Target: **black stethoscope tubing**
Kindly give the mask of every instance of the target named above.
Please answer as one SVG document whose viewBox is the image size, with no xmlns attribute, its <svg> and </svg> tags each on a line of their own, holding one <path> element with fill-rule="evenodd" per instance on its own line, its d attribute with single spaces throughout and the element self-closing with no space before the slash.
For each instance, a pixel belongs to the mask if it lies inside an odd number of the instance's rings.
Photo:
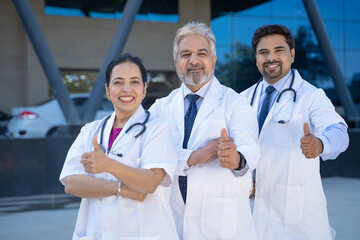
<svg viewBox="0 0 360 240">
<path fill-rule="evenodd" d="M 291 69 L 292 73 L 292 77 L 289 88 L 287 88 L 281 91 L 276 101 L 277 104 L 279 102 L 282 95 L 284 93 L 287 91 L 292 91 L 294 93 L 293 100 L 294 104 L 296 102 L 296 98 L 297 96 L 296 92 L 292 87 L 294 82 L 295 74 L 293 69 Z M 253 106 L 253 104 L 255 97 L 257 89 L 260 83 L 263 79 L 263 76 L 257 83 L 255 87 L 254 92 L 251 99 L 250 105 Z"/>
<path fill-rule="evenodd" d="M 135 123 L 130 126 L 125 132 L 126 133 L 128 133 L 134 126 L 138 126 L 138 125 L 142 127 L 142 130 L 134 137 L 135 139 L 141 135 L 146 131 L 146 124 L 149 118 L 150 114 L 151 113 L 147 110 L 145 110 L 146 116 L 145 120 L 141 123 Z M 112 115 L 110 115 L 106 117 L 101 128 L 100 139 L 100 147 L 104 147 L 102 145 L 103 139 L 103 135 L 105 127 L 108 121 L 111 116 Z M 105 153 L 104 149 L 103 150 Z"/>
</svg>

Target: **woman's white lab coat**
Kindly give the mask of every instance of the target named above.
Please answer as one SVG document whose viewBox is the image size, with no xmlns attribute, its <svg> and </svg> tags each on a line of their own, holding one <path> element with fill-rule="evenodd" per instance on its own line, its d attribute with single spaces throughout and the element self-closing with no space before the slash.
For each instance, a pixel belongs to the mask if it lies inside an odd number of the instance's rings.
<svg viewBox="0 0 360 240">
<path fill-rule="evenodd" d="M 184 172 L 185 166 L 192 151 L 202 148 L 212 140 L 220 137 L 221 128 L 226 128 L 230 137 L 234 138 L 237 148 L 246 158 L 250 168 L 254 168 L 258 162 L 259 150 L 257 139 L 258 128 L 255 113 L 245 99 L 231 89 L 221 85 L 217 79 L 213 77 L 195 120 L 188 144 L 188 149 L 182 149 L 184 134 L 184 100 L 183 91 L 184 85 L 180 88 L 175 90 L 168 96 L 158 100 L 150 109 L 151 113 L 164 119 L 169 123 L 176 142 L 178 153 L 178 167 L 171 193 L 171 202 L 180 238 L 186 240 L 228 239 L 233 240 L 245 239 L 249 240 L 256 239 L 248 198 L 251 187 L 251 175 L 248 171 L 243 177 L 235 176 L 231 170 L 221 167 L 218 158 L 209 163 L 194 165 Z M 185 207 L 179 188 L 178 175 L 187 175 L 187 198 Z"/>
<path fill-rule="evenodd" d="M 322 133 L 329 126 L 340 122 L 346 125 L 343 119 L 335 112 L 334 107 L 322 89 L 318 89 L 302 79 L 296 69 L 293 87 L 297 94 L 296 103 L 292 104 L 293 94 L 289 91 L 283 94 L 279 102 L 274 104 L 270 110 L 265 121 L 259 137 L 259 142 L 261 150 L 261 156 L 256 171 L 256 192 L 253 216 L 258 238 L 262 240 L 286 240 L 290 239 L 313 240 L 327 240 L 332 239 L 332 229 L 329 224 L 328 219 L 326 201 L 322 186 L 319 169 L 319 157 L 312 159 L 305 158 L 300 147 L 300 139 L 304 136 L 303 126 L 306 121 L 310 124 L 310 132 L 316 136 Z M 261 87 L 261 82 L 256 92 L 253 105 L 254 109 L 258 109 Z M 254 92 L 255 85 L 243 92 L 250 102 Z M 286 84 L 283 89 L 289 88 L 291 78 Z M 288 123 L 278 123 L 283 121 L 285 122 L 290 119 Z"/>
<path fill-rule="evenodd" d="M 148 194 L 144 202 L 140 202 L 123 197 L 112 196 L 101 198 L 82 198 L 77 221 L 73 237 L 74 240 L 126 239 L 137 240 L 159 240 L 178 239 L 177 233 L 169 203 L 169 190 L 177 164 L 176 153 L 167 123 L 151 116 L 146 125 L 146 131 L 134 140 L 135 135 L 140 132 L 141 127 L 137 126 L 125 134 L 125 130 L 134 123 L 144 122 L 146 115 L 141 105 L 130 118 L 119 135 L 114 142 L 111 152 L 108 156 L 131 167 L 148 169 L 155 168 L 163 168 L 167 174 L 162 182 L 153 194 Z M 105 120 L 99 120 L 85 125 L 68 152 L 63 169 L 60 176 L 60 181 L 65 185 L 65 178 L 70 175 L 83 174 L 92 176 L 96 178 L 114 181 L 119 181 L 114 176 L 108 173 L 92 174 L 86 173 L 80 161 L 81 155 L 85 152 L 93 151 L 92 139 L 97 136 L 100 144 L 100 130 Z M 115 111 L 106 124 L 103 135 L 103 146 L 107 148 L 110 133 L 115 116 Z M 123 154 L 122 157 L 115 156 L 119 153 Z"/>
</svg>

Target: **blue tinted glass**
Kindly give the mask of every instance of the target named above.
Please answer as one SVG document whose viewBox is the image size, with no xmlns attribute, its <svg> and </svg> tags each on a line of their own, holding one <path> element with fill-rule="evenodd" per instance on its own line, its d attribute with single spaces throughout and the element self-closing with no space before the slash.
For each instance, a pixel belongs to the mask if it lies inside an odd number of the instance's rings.
<svg viewBox="0 0 360 240">
<path fill-rule="evenodd" d="M 325 27 L 333 48 L 335 49 L 333 50 L 340 50 L 344 48 L 344 33 L 343 22 L 339 21 L 324 21 Z"/>
<path fill-rule="evenodd" d="M 359 66 L 360 60 L 360 51 L 346 51 L 345 54 L 346 69 L 345 76 L 350 79 L 352 79 L 353 78 L 355 74 L 360 74 L 360 64 Z"/>
<path fill-rule="evenodd" d="M 216 45 L 221 44 L 230 44 L 232 40 L 231 38 L 232 32 L 232 26 L 231 28 L 232 23 L 231 18 L 232 20 L 232 15 L 230 14 L 226 15 L 225 15 L 216 18 L 211 21 L 211 26 L 214 34 L 216 38 Z"/>
<path fill-rule="evenodd" d="M 251 40 L 254 33 L 256 29 L 264 25 L 269 24 L 270 24 L 270 19 L 266 17 L 241 17 L 237 16 L 235 19 L 235 27 L 234 32 L 236 41 L 242 44 L 244 44 L 251 47 Z"/>
<path fill-rule="evenodd" d="M 348 51 L 344 54 L 346 54 L 345 60 L 347 64 L 346 67 L 346 74 L 348 82 L 350 87 L 349 89 L 352 96 L 355 102 L 358 103 L 360 102 L 360 64 L 359 66 L 360 58 L 360 51 Z"/>
<path fill-rule="evenodd" d="M 217 62 L 222 63 L 226 62 L 227 60 L 231 58 L 231 47 L 229 46 L 220 45 L 216 45 L 217 61 Z"/>
<path fill-rule="evenodd" d="M 276 1 L 271 1 L 271 15 L 274 17 L 279 17 L 300 18 L 307 18 L 307 14 L 303 4 L 301 0 L 295 0 L 291 1 L 285 0 L 274 0 Z"/>
<path fill-rule="evenodd" d="M 138 21 L 164 22 L 169 22 L 174 23 L 179 22 L 179 14 L 159 14 L 151 13 L 151 9 L 143 14 L 137 14 L 135 19 Z M 45 14 L 48 15 L 71 16 L 72 17 L 86 17 L 83 11 L 82 12 L 79 8 L 75 8 L 76 4 L 74 4 L 75 6 L 74 8 L 67 8 L 59 7 L 45 6 Z M 107 13 L 94 10 L 96 11 L 90 11 L 88 17 L 94 18 L 113 19 L 120 19 L 122 15 L 122 12 Z M 171 3 L 175 3 L 174 1 Z M 124 4 L 126 3 L 121 3 Z"/>
<path fill-rule="evenodd" d="M 355 49 L 359 50 L 360 48 L 360 22 L 345 22 L 345 47 L 348 49 Z"/>
<path fill-rule="evenodd" d="M 242 11 L 237 13 L 238 15 L 243 16 L 256 16 L 269 17 L 270 15 L 270 4 L 268 3 L 264 3 Z"/>
<path fill-rule="evenodd" d="M 316 0 L 322 19 L 327 20 L 342 20 L 343 18 L 343 1 L 341 0 Z"/>
<path fill-rule="evenodd" d="M 79 9 L 65 8 L 57 7 L 45 6 L 45 14 L 48 15 L 68 16 L 73 17 L 85 17 L 84 13 Z"/>
<path fill-rule="evenodd" d="M 358 0 L 344 0 L 344 5 L 345 19 L 348 20 L 360 20 L 360 16 L 359 12 L 360 8 L 360 1 Z"/>
</svg>

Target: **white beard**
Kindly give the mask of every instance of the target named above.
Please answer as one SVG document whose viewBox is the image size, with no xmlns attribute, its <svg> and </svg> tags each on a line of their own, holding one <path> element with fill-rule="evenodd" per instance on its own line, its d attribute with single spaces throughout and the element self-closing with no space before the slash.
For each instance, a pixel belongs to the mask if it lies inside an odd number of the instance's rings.
<svg viewBox="0 0 360 240">
<path fill-rule="evenodd" d="M 198 86 L 201 85 L 210 79 L 214 74 L 214 67 L 209 73 L 201 76 L 200 73 L 191 73 L 187 75 L 182 75 L 176 70 L 178 76 L 183 83 L 186 84 L 194 86 Z"/>
</svg>

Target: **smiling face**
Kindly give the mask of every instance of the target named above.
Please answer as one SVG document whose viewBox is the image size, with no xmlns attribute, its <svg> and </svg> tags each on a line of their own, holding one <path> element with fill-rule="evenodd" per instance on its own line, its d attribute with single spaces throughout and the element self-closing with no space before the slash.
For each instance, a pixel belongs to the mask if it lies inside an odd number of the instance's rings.
<svg viewBox="0 0 360 240">
<path fill-rule="evenodd" d="M 279 34 L 274 34 L 263 37 L 259 42 L 256 49 L 256 65 L 266 81 L 270 84 L 274 84 L 281 79 L 290 71 L 291 65 L 294 61 L 295 49 L 290 49 L 289 45 L 288 45 L 284 36 Z"/>
<path fill-rule="evenodd" d="M 193 35 L 189 35 L 182 38 L 179 43 L 178 50 L 178 55 L 174 61 L 176 68 L 177 73 L 181 81 L 191 90 L 195 92 L 208 82 L 212 78 L 214 71 L 216 60 L 216 56 L 212 56 L 209 42 L 205 37 Z"/>
<path fill-rule="evenodd" d="M 136 64 L 129 62 L 124 62 L 115 66 L 112 71 L 110 77 L 109 85 L 105 84 L 106 92 L 110 97 L 110 100 L 112 103 L 116 112 L 117 117 L 120 119 L 125 119 L 130 117 L 134 113 L 141 103 L 145 95 L 146 91 L 146 82 L 144 86 L 139 68 Z"/>
</svg>

